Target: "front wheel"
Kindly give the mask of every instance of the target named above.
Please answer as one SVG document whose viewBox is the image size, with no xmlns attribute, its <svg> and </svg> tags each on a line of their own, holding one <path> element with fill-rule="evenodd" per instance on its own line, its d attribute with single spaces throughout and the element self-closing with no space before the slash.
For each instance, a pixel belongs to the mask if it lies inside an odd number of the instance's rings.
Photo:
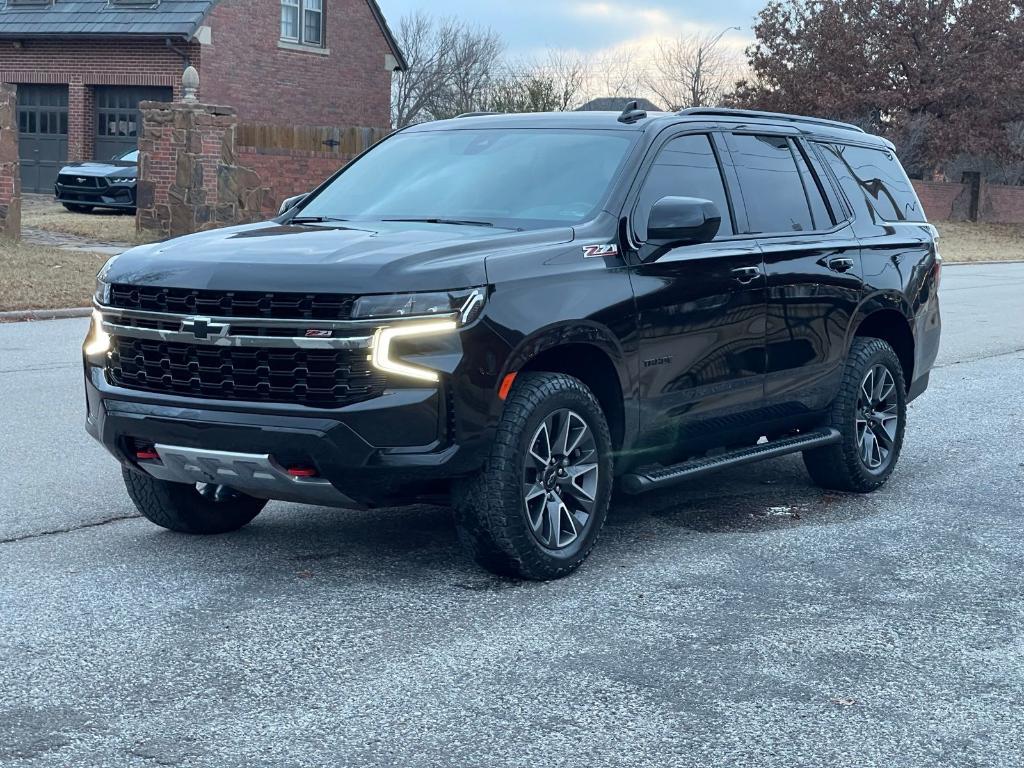
<svg viewBox="0 0 1024 768">
<path fill-rule="evenodd" d="M 805 465 L 815 483 L 825 488 L 860 493 L 874 491 L 885 483 L 894 470 L 901 451 L 906 423 L 906 388 L 901 365 L 891 346 L 883 340 L 872 338 L 856 338 L 851 348 L 839 394 L 832 407 L 830 425 L 841 433 L 842 439 L 836 444 L 803 452 Z"/>
<path fill-rule="evenodd" d="M 267 501 L 247 496 L 223 486 L 182 484 L 161 480 L 131 469 L 123 469 L 124 482 L 130 497 L 141 514 L 156 525 L 180 533 L 203 535 L 221 534 L 237 530 L 246 525 L 262 511 Z"/>
<path fill-rule="evenodd" d="M 456 517 L 460 538 L 480 566 L 500 575 L 539 580 L 559 578 L 572 572 L 586 559 L 595 544 L 606 517 L 612 488 L 611 438 L 605 417 L 596 398 L 582 382 L 568 375 L 551 373 L 524 373 L 519 376 L 508 398 L 495 441 L 483 470 L 456 492 Z"/>
</svg>

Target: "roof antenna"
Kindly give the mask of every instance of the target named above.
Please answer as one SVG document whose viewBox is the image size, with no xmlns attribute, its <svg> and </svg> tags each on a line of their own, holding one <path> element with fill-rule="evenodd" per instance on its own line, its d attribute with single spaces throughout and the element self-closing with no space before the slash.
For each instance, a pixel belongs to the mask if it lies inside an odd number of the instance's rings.
<svg viewBox="0 0 1024 768">
<path fill-rule="evenodd" d="M 639 102 L 634 100 L 627 103 L 623 111 L 618 118 L 618 121 L 625 124 L 632 124 L 647 118 L 648 114 L 646 111 L 639 108 Z"/>
</svg>

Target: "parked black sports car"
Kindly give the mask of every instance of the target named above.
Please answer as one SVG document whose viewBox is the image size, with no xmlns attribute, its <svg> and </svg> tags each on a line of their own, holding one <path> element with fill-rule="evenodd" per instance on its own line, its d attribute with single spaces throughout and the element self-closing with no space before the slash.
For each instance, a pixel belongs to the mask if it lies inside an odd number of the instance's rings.
<svg viewBox="0 0 1024 768">
<path fill-rule="evenodd" d="M 95 208 L 125 209 L 133 213 L 136 207 L 136 189 L 138 154 L 137 148 L 117 156 L 107 163 L 96 161 L 72 164 L 62 168 L 55 183 L 55 198 L 71 212 L 88 212 Z"/>
</svg>

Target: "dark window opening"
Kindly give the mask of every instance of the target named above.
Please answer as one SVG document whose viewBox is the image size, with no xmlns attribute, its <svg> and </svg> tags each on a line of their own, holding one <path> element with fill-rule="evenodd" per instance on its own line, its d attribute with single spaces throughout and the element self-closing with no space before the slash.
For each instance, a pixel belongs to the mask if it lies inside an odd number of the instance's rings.
<svg viewBox="0 0 1024 768">
<path fill-rule="evenodd" d="M 781 136 L 735 134 L 732 138 L 735 165 L 746 210 L 750 232 L 755 234 L 812 231 L 815 226 L 807 193 L 789 139 Z"/>
</svg>

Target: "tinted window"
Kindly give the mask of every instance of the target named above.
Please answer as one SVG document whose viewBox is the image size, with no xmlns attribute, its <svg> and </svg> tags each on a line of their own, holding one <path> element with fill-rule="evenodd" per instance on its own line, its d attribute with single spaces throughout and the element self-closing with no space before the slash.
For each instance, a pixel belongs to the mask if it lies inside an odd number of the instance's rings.
<svg viewBox="0 0 1024 768">
<path fill-rule="evenodd" d="M 637 136 L 635 132 L 609 131 L 514 129 L 454 129 L 400 133 L 388 139 L 351 165 L 302 210 L 302 215 L 363 220 L 431 218 L 489 222 L 501 226 L 522 227 L 581 222 L 595 214 Z"/>
<path fill-rule="evenodd" d="M 751 233 L 769 233 L 814 230 L 814 225 L 806 194 L 789 141 L 783 136 L 733 135 L 734 158 Z"/>
<path fill-rule="evenodd" d="M 830 204 L 826 198 L 820 181 L 815 171 L 811 167 L 801 146 L 794 144 L 794 154 L 801 176 L 812 214 L 815 229 L 823 230 L 831 228 L 837 221 L 833 214 Z"/>
<path fill-rule="evenodd" d="M 671 196 L 691 197 L 709 200 L 716 204 L 723 217 L 718 238 L 734 234 L 728 201 L 720 168 L 711 145 L 709 135 L 695 134 L 676 138 L 667 143 L 660 152 L 655 163 L 652 167 L 642 189 L 635 218 L 636 233 L 641 240 L 646 240 L 647 224 L 651 208 L 660 199 Z"/>
<path fill-rule="evenodd" d="M 853 206 L 858 210 L 867 212 L 872 218 L 887 221 L 907 221 L 924 222 L 925 218 L 916 194 L 909 180 L 893 153 L 885 150 L 845 145 L 821 144 L 822 153 L 837 176 L 842 187 Z"/>
</svg>

